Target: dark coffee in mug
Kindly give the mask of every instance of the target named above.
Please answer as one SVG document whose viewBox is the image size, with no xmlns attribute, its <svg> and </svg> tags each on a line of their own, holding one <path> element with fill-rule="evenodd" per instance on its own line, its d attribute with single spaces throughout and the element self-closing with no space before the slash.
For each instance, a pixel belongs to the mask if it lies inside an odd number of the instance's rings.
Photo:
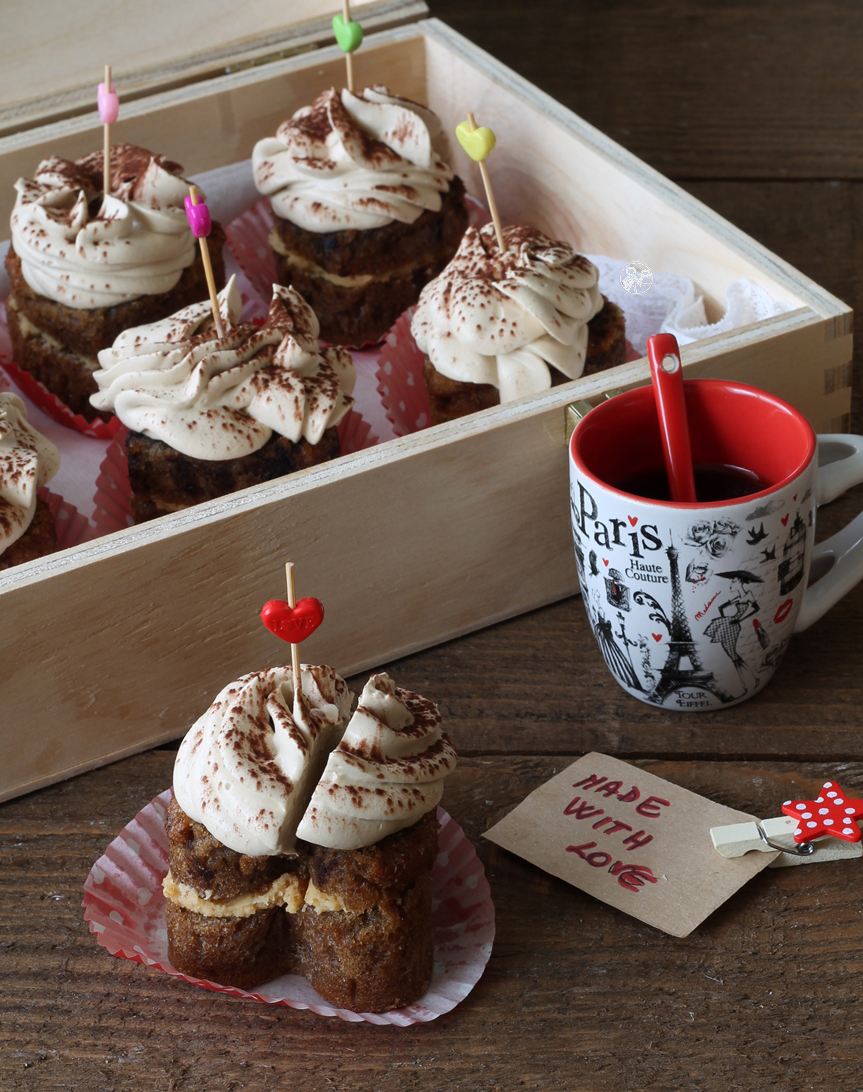
<svg viewBox="0 0 863 1092">
<path fill-rule="evenodd" d="M 703 503 L 742 498 L 769 488 L 770 483 L 763 481 L 753 472 L 737 466 L 726 464 L 696 463 L 693 468 L 696 496 L 698 503 Z M 666 470 L 664 465 L 639 470 L 614 483 L 614 487 L 631 495 L 648 499 L 669 501 L 671 499 Z"/>
</svg>

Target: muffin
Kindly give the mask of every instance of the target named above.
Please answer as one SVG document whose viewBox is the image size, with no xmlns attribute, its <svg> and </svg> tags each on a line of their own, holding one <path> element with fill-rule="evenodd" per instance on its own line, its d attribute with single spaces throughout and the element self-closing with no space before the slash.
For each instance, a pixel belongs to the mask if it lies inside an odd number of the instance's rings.
<svg viewBox="0 0 863 1092">
<path fill-rule="evenodd" d="M 249 674 L 225 689 L 183 740 L 175 762 L 174 797 L 166 817 L 170 868 L 164 882 L 170 962 L 185 974 L 246 990 L 284 973 L 302 973 L 326 1002 L 356 1011 L 381 1012 L 408 1005 L 426 992 L 432 978 L 431 873 L 437 854 L 437 808 L 446 774 L 455 767 L 455 753 L 431 701 L 398 688 L 385 673 L 371 677 L 349 722 L 351 693 L 331 668 L 302 666 L 299 692 L 288 667 Z"/>
<path fill-rule="evenodd" d="M 566 243 L 553 241 L 538 230 L 521 225 L 502 229 L 507 250 L 501 253 L 492 224 L 479 230 L 468 228 L 453 261 L 424 289 L 411 322 L 411 333 L 425 357 L 423 375 L 429 393 L 432 422 L 440 423 L 625 362 L 625 326 L 623 312 L 599 293 L 597 268 Z"/>
<path fill-rule="evenodd" d="M 60 455 L 55 445 L 29 424 L 25 404 L 18 396 L 10 392 L 0 392 L 0 570 L 47 555 L 58 548 L 54 520 L 48 504 L 37 496 L 37 490 L 48 482 L 56 473 L 60 463 Z"/>
<path fill-rule="evenodd" d="M 327 760 L 347 724 L 352 699 L 346 684 L 330 667 L 301 667 L 301 688 L 296 690 L 291 667 L 276 667 L 246 675 L 222 690 L 209 709 L 186 734 L 178 752 L 173 777 L 174 800 L 166 813 L 170 870 L 164 882 L 170 960 L 177 969 L 190 975 L 246 989 L 282 974 L 300 971 L 299 947 L 292 929 L 308 885 L 305 857 L 297 851 L 296 829 Z"/>
<path fill-rule="evenodd" d="M 53 156 L 39 164 L 34 178 L 17 180 L 17 197 L 11 220 L 12 242 L 5 261 L 12 288 L 6 305 L 14 359 L 74 412 L 93 418 L 90 396 L 97 390 L 93 377 L 99 350 L 109 347 L 123 330 L 162 318 L 209 295 L 202 261 L 186 218 L 183 202 L 189 189 L 179 165 L 134 145 L 118 144 L 111 149 L 111 194 L 103 194 L 103 152 L 97 152 L 73 162 Z M 221 253 L 225 233 L 215 224 L 211 248 L 216 282 L 224 284 L 224 268 Z"/>
<path fill-rule="evenodd" d="M 166 319 L 122 332 L 109 349 L 101 350 L 94 380 L 99 391 L 90 399 L 97 410 L 114 412 L 129 430 L 125 440 L 135 522 L 140 522 L 314 465 L 340 455 L 337 426 L 354 402 L 350 395 L 357 377 L 352 360 L 344 348 L 319 348 L 317 318 L 293 289 L 275 285 L 267 319 L 262 325 L 239 322 L 242 302 L 233 277 L 218 298 L 227 332 L 221 340 L 213 322 L 210 301 L 190 305 Z"/>
<path fill-rule="evenodd" d="M 314 847 L 308 858 L 309 882 L 298 924 L 307 978 L 320 995 L 333 1004 L 357 1011 L 383 1011 L 402 1007 L 423 995 L 431 982 L 433 966 L 431 919 L 431 873 L 437 854 L 437 806 L 442 796 L 444 779 L 455 767 L 456 755 L 449 737 L 441 730 L 441 717 L 431 700 L 397 687 L 386 673 L 371 676 L 338 747 L 332 752 L 296 833 Z"/>
<path fill-rule="evenodd" d="M 262 139 L 255 146 L 252 159 L 257 189 L 270 198 L 275 222 L 270 236 L 280 283 L 293 286 L 314 307 L 324 340 L 355 345 L 379 340 L 403 310 L 416 302 L 421 289 L 452 259 L 468 221 L 463 186 L 443 160 L 444 138 L 439 119 L 428 109 L 376 85 L 360 92 L 327 90 L 281 125 L 275 138 Z"/>
</svg>

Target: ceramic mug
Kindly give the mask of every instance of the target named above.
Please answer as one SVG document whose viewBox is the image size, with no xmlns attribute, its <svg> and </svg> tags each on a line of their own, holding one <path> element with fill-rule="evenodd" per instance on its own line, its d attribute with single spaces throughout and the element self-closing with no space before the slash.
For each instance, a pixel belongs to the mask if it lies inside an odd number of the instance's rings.
<svg viewBox="0 0 863 1092">
<path fill-rule="evenodd" d="M 826 542 L 814 546 L 816 508 L 863 480 L 863 437 L 840 434 L 816 437 L 805 417 L 781 399 L 741 383 L 721 380 L 693 380 L 683 383 L 697 486 L 702 476 L 721 498 L 686 504 L 639 494 L 658 492 L 657 482 L 665 483 L 663 455 L 653 389 L 648 386 L 625 392 L 591 409 L 576 425 L 569 447 L 572 526 L 582 597 L 597 643 L 612 674 L 627 692 L 646 703 L 686 711 L 712 710 L 740 702 L 761 690 L 775 670 L 792 636 L 813 623 L 863 576 L 863 514 Z M 741 483 L 729 468 L 745 468 L 750 478 Z M 819 451 L 835 460 L 819 467 Z M 810 571 L 821 578 L 808 588 Z"/>
</svg>

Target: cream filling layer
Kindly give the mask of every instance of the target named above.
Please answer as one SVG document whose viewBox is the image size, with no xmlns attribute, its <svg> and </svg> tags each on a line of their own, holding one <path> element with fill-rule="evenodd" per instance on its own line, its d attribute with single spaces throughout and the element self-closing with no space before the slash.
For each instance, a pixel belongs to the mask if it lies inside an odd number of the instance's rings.
<svg viewBox="0 0 863 1092">
<path fill-rule="evenodd" d="M 39 340 L 46 346 L 54 352 L 61 352 L 75 359 L 88 368 L 92 373 L 100 366 L 95 358 L 86 356 L 64 345 L 52 335 L 33 324 L 24 314 L 19 311 L 18 322 L 20 332 L 26 338 L 32 340 Z M 7 302 L 7 307 L 11 307 L 11 300 Z"/>
<path fill-rule="evenodd" d="M 339 287 L 363 287 L 372 283 L 381 283 L 402 278 L 414 272 L 416 265 L 406 264 L 383 274 L 360 274 L 345 276 L 330 273 L 315 263 L 288 250 L 277 232 L 273 230 L 269 237 L 271 247 L 291 265 L 319 279 L 333 284 Z"/>
<path fill-rule="evenodd" d="M 347 911 L 347 905 L 341 897 L 323 893 L 310 881 L 303 895 L 299 877 L 293 873 L 287 873 L 277 878 L 266 891 L 256 894 L 239 895 L 227 900 L 211 900 L 211 891 L 202 896 L 190 885 L 175 881 L 169 871 L 162 881 L 163 893 L 166 899 L 191 912 L 214 918 L 243 918 L 279 905 L 291 914 L 297 914 L 304 905 L 310 905 L 317 913 Z"/>
<path fill-rule="evenodd" d="M 290 913 L 297 913 L 303 905 L 303 894 L 299 877 L 293 873 L 286 873 L 276 879 L 267 890 L 258 894 L 242 894 L 226 900 L 217 901 L 199 895 L 191 885 L 175 881 L 169 871 L 162 883 L 163 892 L 166 898 L 185 909 L 203 916 L 216 918 L 247 917 L 275 906 L 282 906 Z"/>
<path fill-rule="evenodd" d="M 304 901 L 305 905 L 310 905 L 317 913 L 330 912 L 343 912 L 348 909 L 346 904 L 340 896 L 331 895 L 321 891 L 310 881 L 307 888 Z"/>
</svg>

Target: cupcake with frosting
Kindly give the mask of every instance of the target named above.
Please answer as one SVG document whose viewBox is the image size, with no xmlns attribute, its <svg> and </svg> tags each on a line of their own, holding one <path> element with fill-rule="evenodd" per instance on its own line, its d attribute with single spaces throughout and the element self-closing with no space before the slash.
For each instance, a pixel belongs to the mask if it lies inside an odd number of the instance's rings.
<svg viewBox="0 0 863 1092">
<path fill-rule="evenodd" d="M 51 480 L 59 468 L 60 454 L 56 446 L 28 422 L 25 404 L 18 396 L 10 392 L 0 392 L 0 570 L 50 554 L 58 547 L 54 522 L 49 505 L 37 495 L 37 490 Z"/>
<path fill-rule="evenodd" d="M 543 390 L 555 385 L 623 362 L 625 358 L 625 331 L 623 313 L 599 292 L 597 268 L 566 243 L 552 240 L 534 228 L 513 225 L 502 230 L 506 249 L 502 254 L 492 224 L 479 230 L 469 227 L 453 260 L 423 291 L 411 322 L 412 335 L 425 357 L 423 376 L 429 393 L 432 421 L 438 423 Z"/>
<path fill-rule="evenodd" d="M 349 354 L 341 348 L 319 348 L 317 319 L 308 304 L 292 289 L 275 285 L 267 319 L 261 326 L 240 322 L 242 302 L 233 277 L 218 298 L 225 331 L 221 339 L 213 322 L 210 301 L 189 306 L 166 319 L 122 332 L 109 349 L 101 350 L 95 380 L 98 390 L 91 400 L 97 410 L 114 412 L 129 431 L 125 439 L 135 519 L 140 522 L 320 463 L 341 454 L 337 426 L 351 407 L 356 372 Z"/>
<path fill-rule="evenodd" d="M 302 665 L 300 689 L 295 688 L 290 667 L 249 674 L 226 688 L 183 740 L 175 764 L 174 797 L 167 814 L 170 871 L 164 882 L 170 960 L 185 974 L 247 989 L 285 972 L 303 974 L 326 1002 L 357 1011 L 381 1012 L 407 1005 L 423 995 L 432 977 L 431 870 L 437 855 L 436 805 L 457 758 L 434 704 L 396 686 L 386 673 L 371 677 L 351 718 L 347 685 L 330 668 Z"/>
<path fill-rule="evenodd" d="M 308 859 L 309 881 L 298 923 L 304 944 L 313 955 L 307 975 L 317 992 L 331 1003 L 357 1011 L 383 1011 L 402 1007 L 422 997 L 431 982 L 433 967 L 431 904 L 433 867 L 438 851 L 436 808 L 447 776 L 456 766 L 456 754 L 433 701 L 398 687 L 384 672 L 369 678 L 339 746 L 332 752 L 297 831 L 313 848 Z"/>
<path fill-rule="evenodd" d="M 40 163 L 32 179 L 19 178 L 11 223 L 12 243 L 5 262 L 12 286 L 6 308 L 14 359 L 74 412 L 93 417 L 90 396 L 97 389 L 93 380 L 99 350 L 109 347 L 124 329 L 159 319 L 209 295 L 203 265 L 187 221 L 183 201 L 190 190 L 179 165 L 137 146 L 122 143 L 111 148 L 111 193 L 103 193 L 103 155 L 100 151 L 74 161 L 53 157 Z M 221 250 L 225 233 L 215 224 L 211 250 L 217 283 L 225 282 Z"/>
<path fill-rule="evenodd" d="M 439 272 L 454 254 L 468 221 L 463 186 L 444 161 L 444 137 L 438 117 L 426 108 L 376 85 L 359 92 L 326 90 L 279 127 L 275 137 L 257 142 L 252 158 L 257 190 L 270 198 L 275 221 L 270 239 L 281 284 L 293 285 L 309 302 L 319 317 L 323 339 L 345 345 L 379 340 L 403 310 L 417 301 L 421 288 Z"/>
</svg>

